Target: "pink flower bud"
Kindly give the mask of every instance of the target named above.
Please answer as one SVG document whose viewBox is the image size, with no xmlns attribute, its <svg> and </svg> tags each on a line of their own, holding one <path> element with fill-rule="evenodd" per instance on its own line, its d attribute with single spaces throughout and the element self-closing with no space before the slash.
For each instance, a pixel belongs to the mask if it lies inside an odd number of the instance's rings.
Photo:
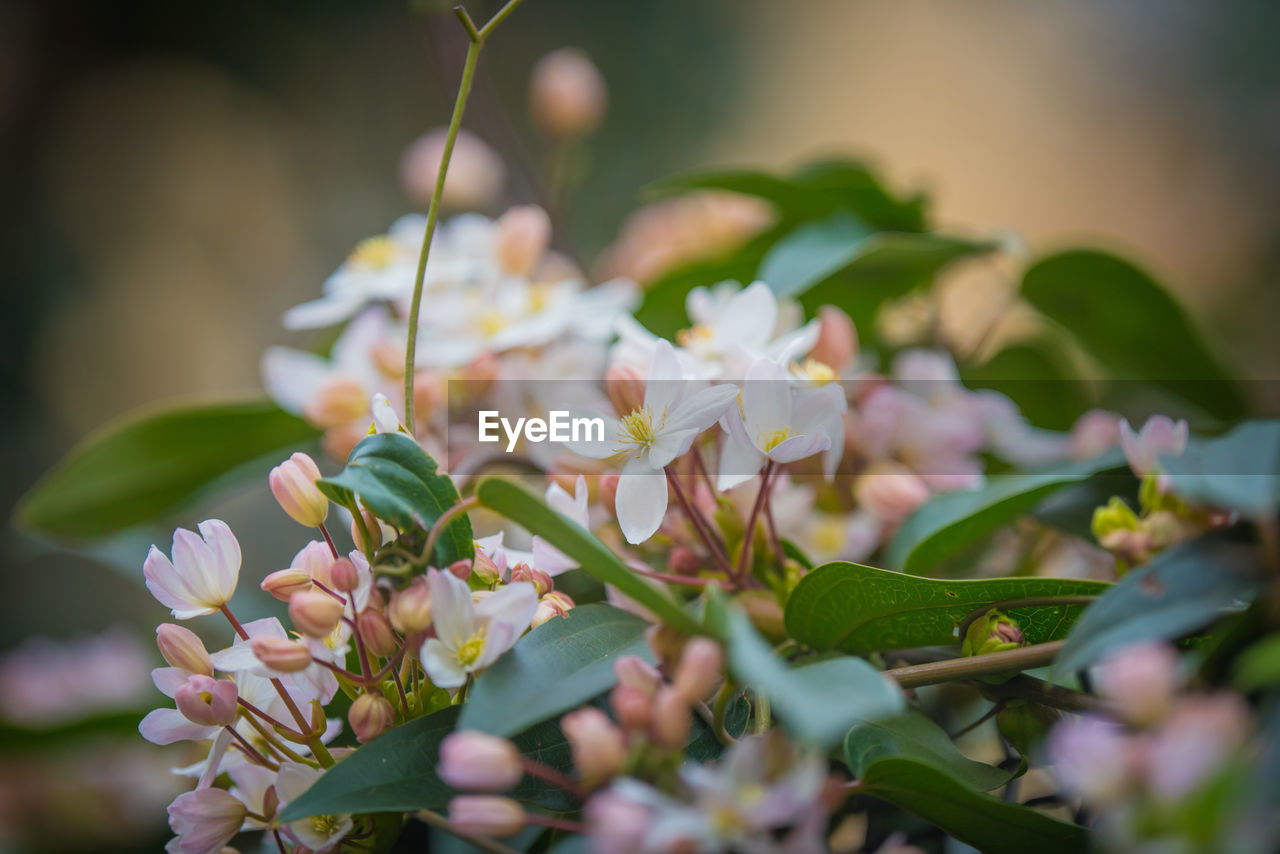
<svg viewBox="0 0 1280 854">
<path fill-rule="evenodd" d="M 322 475 L 314 462 L 306 453 L 296 452 L 288 459 L 271 470 L 268 478 L 271 491 L 283 510 L 296 521 L 305 526 L 318 527 L 327 516 L 328 501 L 315 485 Z"/>
<path fill-rule="evenodd" d="M 334 561 L 330 570 L 330 579 L 332 588 L 338 592 L 344 594 L 349 593 L 357 588 L 359 584 L 359 578 L 357 570 L 353 562 L 349 558 L 343 557 Z"/>
<path fill-rule="evenodd" d="M 617 472 L 610 472 L 601 475 L 598 482 L 599 496 L 601 504 L 610 515 L 616 516 L 616 498 L 620 476 Z"/>
<path fill-rule="evenodd" d="M 1076 459 L 1093 459 L 1116 445 L 1119 437 L 1118 420 L 1116 415 L 1105 410 L 1093 409 L 1080 416 L 1072 426 L 1070 437 L 1071 456 Z"/>
<path fill-rule="evenodd" d="M 381 657 L 391 657 L 398 647 L 398 643 L 387 616 L 375 608 L 370 607 L 361 611 L 357 618 L 357 629 L 367 648 L 374 655 Z"/>
<path fill-rule="evenodd" d="M 266 576 L 260 585 L 262 589 L 280 601 L 288 602 L 295 593 L 310 590 L 312 586 L 312 582 L 310 574 L 300 569 L 290 568 L 273 572 Z"/>
<path fill-rule="evenodd" d="M 625 730 L 632 731 L 647 732 L 653 724 L 653 699 L 650 694 L 633 685 L 620 683 L 611 691 L 610 703 L 617 721 Z"/>
<path fill-rule="evenodd" d="M 462 129 L 458 133 L 444 184 L 441 200 L 445 206 L 458 210 L 473 210 L 490 207 L 502 192 L 506 177 L 504 162 L 486 143 L 468 130 Z M 446 141 L 447 129 L 437 127 L 411 144 L 402 157 L 400 164 L 401 183 L 407 196 L 425 208 L 430 202 L 434 191 Z"/>
<path fill-rule="evenodd" d="M 1152 724 L 1164 717 L 1171 705 L 1180 683 L 1178 657 L 1172 647 L 1166 644 L 1152 642 L 1126 647 L 1105 661 L 1095 672 L 1099 691 L 1112 700 L 1125 720 L 1134 725 L 1143 726 Z"/>
<path fill-rule="evenodd" d="M 190 721 L 202 726 L 227 726 L 235 723 L 237 712 L 237 689 L 235 683 L 229 680 L 218 680 L 206 675 L 193 674 L 176 691 L 174 697 L 178 711 Z"/>
<path fill-rule="evenodd" d="M 588 800 L 585 806 L 585 816 L 593 846 L 591 850 L 609 854 L 629 854 L 645 850 L 645 842 L 654 821 L 649 808 L 608 790 L 595 795 Z"/>
<path fill-rule="evenodd" d="M 487 586 L 491 586 L 497 583 L 502 579 L 503 571 L 494 560 L 482 550 L 477 550 L 474 557 L 471 571 L 481 583 Z"/>
<path fill-rule="evenodd" d="M 425 630 L 432 625 L 431 596 L 426 576 L 417 576 L 406 588 L 393 592 L 388 609 L 388 615 L 391 625 L 403 635 L 408 636 Z"/>
<path fill-rule="evenodd" d="M 530 111 L 534 122 L 543 132 L 554 138 L 582 136 L 594 130 L 602 120 L 607 102 L 607 88 L 603 77 L 585 53 L 573 48 L 562 48 L 546 55 L 536 64 L 531 74 L 529 98 Z"/>
<path fill-rule="evenodd" d="M 1231 759 L 1248 737 L 1250 729 L 1250 708 L 1239 694 L 1220 693 L 1213 695 L 1193 695 L 1182 698 L 1173 709 L 1168 719 L 1155 734 L 1146 755 L 1145 775 L 1150 789 L 1163 800 L 1171 801 L 1183 798 L 1206 783 Z"/>
<path fill-rule="evenodd" d="M 308 403 L 304 406 L 303 413 L 307 420 L 319 428 L 343 427 L 367 414 L 369 402 L 368 394 L 360 383 L 347 377 L 335 376 L 326 381 Z"/>
<path fill-rule="evenodd" d="M 514 275 L 528 276 L 545 253 L 550 243 L 552 228 L 551 222 L 546 212 L 536 205 L 520 205 L 511 208 L 496 221 L 497 235 L 494 248 L 495 255 L 502 269 Z"/>
<path fill-rule="evenodd" d="M 368 509 L 361 509 L 360 516 L 369 534 L 370 542 L 366 542 L 357 521 L 353 518 L 351 529 L 352 540 L 356 548 L 362 552 L 367 553 L 372 552 L 382 545 L 383 540 L 382 529 L 376 517 Z"/>
<path fill-rule="evenodd" d="M 566 714 L 561 720 L 560 726 L 570 745 L 574 764 L 586 786 L 593 787 L 610 779 L 621 772 L 626 760 L 627 749 L 624 735 L 603 711 L 591 705 Z"/>
<path fill-rule="evenodd" d="M 684 546 L 676 546 L 670 553 L 668 560 L 668 570 L 673 573 L 679 575 L 694 576 L 704 565 L 704 561 L 692 550 Z"/>
<path fill-rule="evenodd" d="M 707 637 L 695 637 L 686 644 L 677 667 L 673 684 L 676 691 L 688 702 L 692 704 L 707 696 L 722 678 L 723 654 L 719 644 Z"/>
<path fill-rule="evenodd" d="M 524 827 L 526 820 L 524 811 L 520 804 L 511 798 L 489 795 L 465 795 L 455 797 L 449 802 L 448 813 L 449 820 L 454 829 L 465 835 L 492 837 L 503 837 L 512 835 Z"/>
<path fill-rule="evenodd" d="M 366 693 L 358 697 L 351 705 L 348 715 L 348 721 L 358 741 L 364 744 L 393 727 L 395 719 L 395 712 L 388 700 L 380 694 Z"/>
<path fill-rule="evenodd" d="M 163 658 L 172 666 L 193 673 L 212 676 L 213 670 L 209 654 L 199 637 L 189 629 L 178 625 L 165 623 L 157 627 L 157 644 Z"/>
<path fill-rule="evenodd" d="M 654 734 L 659 742 L 670 749 L 675 750 L 683 748 L 691 733 L 692 725 L 690 703 L 672 686 L 662 686 L 657 693 L 654 702 Z"/>
<path fill-rule="evenodd" d="M 642 407 L 646 388 L 646 377 L 630 365 L 616 365 L 608 369 L 605 375 L 606 392 L 610 402 L 619 416 L 624 416 Z"/>
<path fill-rule="evenodd" d="M 662 677 L 658 670 L 643 659 L 635 655 L 625 655 L 615 659 L 614 670 L 619 683 L 636 688 L 649 697 L 653 696 L 662 684 Z"/>
<path fill-rule="evenodd" d="M 818 313 L 819 327 L 818 339 L 810 352 L 810 357 L 835 371 L 839 371 L 851 362 L 857 352 L 858 346 L 856 331 L 852 321 L 847 313 L 837 307 L 828 305 L 820 308 Z"/>
<path fill-rule="evenodd" d="M 892 524 L 901 523 L 930 497 L 930 490 L 925 481 L 901 464 L 889 462 L 882 462 L 871 466 L 857 479 L 855 493 L 859 506 L 883 520 Z"/>
<path fill-rule="evenodd" d="M 554 588 L 554 582 L 547 574 L 538 570 L 526 563 L 520 562 L 512 569 L 510 575 L 510 582 L 517 582 L 522 581 L 532 583 L 539 597 L 548 593 Z"/>
<path fill-rule="evenodd" d="M 472 570 L 472 562 L 464 559 L 460 559 L 449 566 L 448 571 L 453 575 L 461 580 L 466 581 L 470 577 Z"/>
<path fill-rule="evenodd" d="M 510 741 L 475 731 L 457 731 L 446 737 L 440 744 L 437 772 L 441 780 L 453 788 L 471 791 L 500 792 L 508 790 L 516 786 L 524 776 L 521 755 Z"/>
<path fill-rule="evenodd" d="M 218 851 L 239 832 L 248 811 L 242 802 L 225 790 L 216 788 L 202 788 L 179 795 L 168 807 L 169 825 L 178 837 L 178 845 L 172 849 L 183 852 L 198 851 Z"/>
<path fill-rule="evenodd" d="M 311 666 L 312 662 L 311 652 L 305 644 L 297 641 L 276 637 L 259 636 L 252 639 L 251 647 L 255 657 L 265 666 L 271 670 L 284 673 L 300 672 Z"/>
<path fill-rule="evenodd" d="M 295 593 L 289 600 L 289 616 L 298 630 L 309 637 L 320 638 L 328 636 L 338 624 L 343 612 L 343 604 L 328 594 L 318 590 L 311 590 Z"/>
</svg>

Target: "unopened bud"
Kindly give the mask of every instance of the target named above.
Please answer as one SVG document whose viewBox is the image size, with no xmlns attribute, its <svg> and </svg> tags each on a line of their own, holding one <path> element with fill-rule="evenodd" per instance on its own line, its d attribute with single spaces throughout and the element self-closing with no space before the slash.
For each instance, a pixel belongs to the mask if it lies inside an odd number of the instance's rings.
<svg viewBox="0 0 1280 854">
<path fill-rule="evenodd" d="M 544 132 L 554 138 L 574 137 L 589 133 L 598 126 L 603 117 L 607 102 L 607 88 L 604 79 L 597 68 L 583 51 L 572 48 L 562 48 L 546 55 L 536 64 L 531 74 L 529 98 L 530 111 L 535 124 Z"/>
<path fill-rule="evenodd" d="M 464 835 L 487 837 L 504 837 L 512 835 L 522 829 L 526 822 L 525 812 L 518 802 L 508 797 L 489 795 L 465 795 L 454 797 L 448 805 L 448 817 L 452 829 Z"/>
<path fill-rule="evenodd" d="M 357 588 L 359 584 L 359 577 L 357 568 L 349 558 L 341 557 L 334 562 L 330 570 L 330 577 L 333 589 L 340 593 L 349 593 Z"/>
<path fill-rule="evenodd" d="M 1092 532 L 1099 543 L 1108 535 L 1116 531 L 1132 531 L 1139 528 L 1139 519 L 1133 510 L 1118 496 L 1113 496 L 1106 505 L 1095 509 L 1092 518 Z"/>
<path fill-rule="evenodd" d="M 482 550 L 477 549 L 472 565 L 472 574 L 485 586 L 492 586 L 501 580 L 502 572 L 492 558 Z"/>
<path fill-rule="evenodd" d="M 855 493 L 859 506 L 885 521 L 894 524 L 902 522 L 930 497 L 930 489 L 924 480 L 905 466 L 898 463 L 884 462 L 871 465 L 856 481 Z"/>
<path fill-rule="evenodd" d="M 964 656 L 982 655 L 1015 649 L 1023 645 L 1025 640 L 1017 622 L 1003 613 L 994 609 L 974 620 L 969 626 L 962 643 L 962 652 Z"/>
<path fill-rule="evenodd" d="M 657 693 L 654 702 L 654 734 L 659 742 L 670 749 L 675 750 L 683 748 L 691 733 L 692 725 L 690 703 L 672 686 L 663 686 Z"/>
<path fill-rule="evenodd" d="M 607 370 L 605 377 L 606 392 L 610 402 L 619 416 L 625 416 L 642 407 L 646 388 L 646 377 L 635 368 L 629 365 L 615 365 Z"/>
<path fill-rule="evenodd" d="M 344 427 L 365 415 L 368 409 L 368 394 L 360 383 L 347 377 L 335 376 L 326 382 L 304 407 L 303 414 L 309 422 L 322 429 Z"/>
<path fill-rule="evenodd" d="M 566 594 L 556 591 L 544 595 L 539 601 L 531 625 L 534 629 L 553 618 L 566 616 L 575 605 L 572 599 Z"/>
<path fill-rule="evenodd" d="M 290 568 L 269 573 L 260 584 L 261 588 L 280 601 L 288 602 L 295 593 L 310 590 L 312 586 L 312 580 L 310 574 L 300 569 Z"/>
<path fill-rule="evenodd" d="M 448 572 L 463 581 L 468 580 L 472 572 L 472 562 L 465 559 L 461 559 L 454 562 L 448 567 Z"/>
<path fill-rule="evenodd" d="M 442 204 L 452 209 L 471 210 L 486 208 L 498 199 L 505 183 L 505 167 L 503 161 L 492 148 L 470 131 L 462 128 L 457 134 L 441 197 Z M 447 129 L 437 127 L 411 144 L 402 157 L 400 165 L 401 181 L 407 196 L 425 207 L 431 202 L 444 152 Z"/>
<path fill-rule="evenodd" d="M 305 635 L 316 638 L 322 638 L 328 636 L 338 624 L 343 612 L 343 604 L 328 594 L 318 590 L 309 590 L 296 593 L 289 600 L 289 615 L 294 625 Z"/>
<path fill-rule="evenodd" d="M 348 714 L 348 721 L 359 743 L 366 743 L 394 726 L 395 712 L 388 700 L 380 694 L 364 693 L 353 702 Z"/>
<path fill-rule="evenodd" d="M 811 358 L 836 371 L 840 370 L 852 361 L 858 349 L 857 335 L 853 322 L 847 313 L 835 306 L 825 305 L 818 310 L 819 332 L 817 340 L 809 354 Z"/>
<path fill-rule="evenodd" d="M 308 527 L 317 527 L 325 520 L 328 510 L 328 500 L 315 485 L 322 475 L 314 462 L 306 453 L 296 452 L 288 459 L 271 470 L 268 478 L 271 491 L 283 510 L 297 522 Z"/>
<path fill-rule="evenodd" d="M 373 552 L 383 544 L 383 536 L 381 526 L 377 518 L 368 509 L 360 509 L 360 517 L 369 536 L 369 541 L 366 541 L 359 522 L 353 517 L 351 532 L 353 543 L 357 549 L 367 554 Z"/>
<path fill-rule="evenodd" d="M 688 638 L 677 630 L 664 624 L 657 624 L 646 629 L 645 635 L 659 668 L 668 673 L 672 672 L 679 659 Z"/>
<path fill-rule="evenodd" d="M 677 546 L 672 549 L 668 558 L 668 570 L 676 575 L 694 576 L 704 565 L 704 561 L 692 550 L 684 546 Z"/>
<path fill-rule="evenodd" d="M 286 673 L 298 672 L 306 669 L 312 665 L 311 652 L 304 643 L 284 638 L 259 636 L 252 639 L 251 646 L 255 657 L 270 670 Z"/>
<path fill-rule="evenodd" d="M 545 253 L 550 243 L 552 227 L 547 212 L 535 205 L 520 205 L 511 208 L 496 221 L 497 235 L 494 252 L 501 268 L 507 273 L 526 277 Z"/>
<path fill-rule="evenodd" d="M 500 792 L 514 788 L 524 776 L 520 753 L 509 740 L 474 731 L 457 731 L 446 737 L 440 744 L 437 771 L 439 778 L 453 788 L 471 791 Z"/>
<path fill-rule="evenodd" d="M 404 636 L 413 635 L 426 629 L 432 624 L 431 595 L 426 576 L 417 576 L 406 587 L 393 593 L 388 608 L 388 615 L 391 625 Z"/>
<path fill-rule="evenodd" d="M 623 655 L 616 659 L 614 665 L 614 671 L 619 683 L 633 687 L 643 692 L 647 697 L 651 697 L 655 694 L 662 683 L 662 677 L 658 670 L 646 661 L 636 655 Z"/>
<path fill-rule="evenodd" d="M 533 584 L 537 593 L 540 597 L 550 592 L 554 586 L 554 581 L 546 574 L 526 563 L 520 562 L 510 572 L 510 582 L 528 582 Z"/>
<path fill-rule="evenodd" d="M 604 712 L 597 708 L 588 706 L 564 715 L 560 725 L 570 745 L 573 761 L 585 785 L 592 787 L 610 779 L 620 773 L 626 761 L 626 742 L 623 733 Z"/>
<path fill-rule="evenodd" d="M 1095 671 L 1098 690 L 1113 701 L 1124 720 L 1133 725 L 1142 726 L 1150 725 L 1161 719 L 1169 711 L 1180 683 L 1179 658 L 1171 645 L 1152 642 L 1125 647 L 1104 661 Z"/>
<path fill-rule="evenodd" d="M 202 674 L 193 674 L 176 691 L 174 697 L 178 711 L 190 722 L 203 726 L 228 726 L 235 722 L 238 708 L 237 703 L 238 692 L 235 683 L 229 680 L 219 680 Z"/>
<path fill-rule="evenodd" d="M 213 670 L 209 654 L 199 637 L 189 629 L 178 625 L 165 623 L 157 627 L 157 644 L 162 656 L 168 664 L 191 673 L 212 676 Z"/>
<path fill-rule="evenodd" d="M 619 683 L 611 692 L 610 703 L 616 718 L 623 728 L 630 731 L 649 731 L 653 721 L 653 701 L 652 696 L 634 685 Z"/>
<path fill-rule="evenodd" d="M 760 590 L 746 590 L 735 597 L 734 601 L 747 615 L 757 630 L 769 640 L 780 642 L 787 637 L 783 609 L 776 596 L 772 591 Z"/>
<path fill-rule="evenodd" d="M 601 504 L 610 515 L 616 515 L 616 498 L 620 477 L 617 472 L 610 472 L 601 475 L 598 482 L 599 496 Z"/>
<path fill-rule="evenodd" d="M 686 644 L 675 673 L 673 687 L 686 701 L 692 704 L 706 697 L 721 680 L 723 663 L 723 653 L 719 644 L 707 637 L 695 637 Z"/>
<path fill-rule="evenodd" d="M 357 618 L 357 629 L 366 646 L 371 653 L 380 657 L 390 657 L 398 647 L 398 643 L 387 616 L 377 609 L 370 607 L 361 611 Z"/>
</svg>

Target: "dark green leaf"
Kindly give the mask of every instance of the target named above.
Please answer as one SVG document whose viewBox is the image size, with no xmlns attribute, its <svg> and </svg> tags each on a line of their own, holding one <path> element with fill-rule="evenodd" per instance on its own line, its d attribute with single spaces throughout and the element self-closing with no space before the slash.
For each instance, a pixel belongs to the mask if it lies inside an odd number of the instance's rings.
<svg viewBox="0 0 1280 854">
<path fill-rule="evenodd" d="M 889 566 L 911 573 L 924 572 L 1019 516 L 1029 512 L 1048 495 L 1065 486 L 1080 482 L 1095 474 L 1125 465 L 1122 456 L 1117 449 L 1092 460 L 1059 466 L 1046 472 L 994 476 L 980 489 L 946 493 L 932 499 L 920 508 L 901 526 L 888 547 L 886 561 Z"/>
<path fill-rule="evenodd" d="M 22 498 L 16 513 L 19 523 L 30 530 L 61 537 L 91 540 L 152 519 L 176 508 L 233 470 L 257 460 L 264 475 L 270 464 L 262 457 L 297 446 L 318 436 L 316 429 L 264 399 L 166 407 L 110 424 L 84 440 Z"/>
<path fill-rule="evenodd" d="M 1280 634 L 1273 634 L 1257 642 L 1244 651 L 1235 662 L 1233 684 L 1240 691 L 1251 692 L 1280 684 Z"/>
<path fill-rule="evenodd" d="M 1280 420 L 1245 422 L 1221 437 L 1192 440 L 1184 454 L 1178 457 L 1163 457 L 1160 461 L 1161 470 L 1168 476 L 1173 491 L 1188 501 L 1237 510 L 1254 519 L 1268 519 L 1280 506 Z"/>
<path fill-rule="evenodd" d="M 610 584 L 665 622 L 689 634 L 698 634 L 699 627 L 677 602 L 665 593 L 651 586 L 634 573 L 602 542 L 576 523 L 555 512 L 540 498 L 510 480 L 496 477 L 483 480 L 476 489 L 476 496 L 482 505 L 537 534 L 570 557 L 603 583 Z"/>
<path fill-rule="evenodd" d="M 450 476 L 439 471 L 436 462 L 414 441 L 404 434 L 382 433 L 364 438 L 350 454 L 346 468 L 337 475 L 320 481 L 320 486 L 335 500 L 345 504 L 343 493 L 355 494 L 373 514 L 404 531 L 414 529 L 429 530 L 437 519 L 461 500 Z M 445 566 L 474 556 L 474 540 L 469 516 L 463 514 L 448 524 L 437 541 L 434 552 L 435 565 Z"/>
<path fill-rule="evenodd" d="M 1026 806 L 1006 802 L 970 788 L 942 771 L 921 760 L 904 756 L 891 756 L 872 762 L 861 779 L 862 791 L 909 811 L 934 824 L 951 836 L 987 854 L 1078 854 L 1089 849 L 1089 837 L 1085 828 L 1055 819 Z"/>
<path fill-rule="evenodd" d="M 1257 552 L 1251 544 L 1232 542 L 1221 535 L 1207 535 L 1162 553 L 1147 564 L 1131 570 L 1105 594 L 1092 604 L 1075 624 L 1054 666 L 1055 673 L 1069 673 L 1092 665 L 1120 647 L 1143 641 L 1176 638 L 1207 625 L 1226 613 L 1235 612 L 1256 595 L 1262 581 Z"/>
<path fill-rule="evenodd" d="M 959 643 L 954 631 L 961 620 L 975 610 L 998 601 L 1029 597 L 1098 595 L 1109 589 L 1107 583 L 1072 579 L 1021 577 L 972 580 L 942 580 L 904 574 L 845 562 L 834 562 L 820 566 L 801 579 L 788 600 L 785 612 L 786 629 L 793 638 L 819 650 L 865 652 Z M 1079 605 L 1044 605 L 1009 609 L 1030 642 L 1039 643 L 1062 638 L 1083 608 Z"/>
<path fill-rule="evenodd" d="M 921 760 L 944 771 L 971 788 L 981 791 L 993 790 L 1009 781 L 1011 774 L 993 766 L 970 759 L 958 750 L 947 733 L 932 720 L 919 712 L 910 711 L 905 715 L 880 721 L 856 724 L 847 734 L 844 743 L 844 757 L 853 775 L 860 778 L 874 761 L 887 756 L 905 756 Z"/>
<path fill-rule="evenodd" d="M 1148 380 L 1222 419 L 1238 418 L 1248 407 L 1232 376 L 1205 343 L 1182 307 L 1149 274 L 1106 252 L 1076 249 L 1043 258 L 1025 273 L 1021 293 L 1030 304 L 1066 329 L 1117 379 Z"/>
<path fill-rule="evenodd" d="M 652 654 L 643 634 L 649 624 L 638 617 L 603 603 L 575 607 L 565 617 L 555 618 L 534 629 L 476 679 L 462 713 L 459 726 L 505 737 L 580 705 L 614 686 L 614 660 L 623 655 L 639 655 L 652 663 Z"/>
</svg>

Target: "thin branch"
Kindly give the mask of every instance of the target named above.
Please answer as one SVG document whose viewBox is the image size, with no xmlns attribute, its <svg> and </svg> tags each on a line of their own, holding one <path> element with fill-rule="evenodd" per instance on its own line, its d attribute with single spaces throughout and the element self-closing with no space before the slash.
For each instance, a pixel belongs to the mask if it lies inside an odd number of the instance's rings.
<svg viewBox="0 0 1280 854">
<path fill-rule="evenodd" d="M 902 688 L 911 688 L 1035 668 L 1052 663 L 1065 645 L 1065 641 L 1054 641 L 1001 652 L 957 658 L 922 664 L 889 669 L 883 672 L 897 681 Z"/>
</svg>

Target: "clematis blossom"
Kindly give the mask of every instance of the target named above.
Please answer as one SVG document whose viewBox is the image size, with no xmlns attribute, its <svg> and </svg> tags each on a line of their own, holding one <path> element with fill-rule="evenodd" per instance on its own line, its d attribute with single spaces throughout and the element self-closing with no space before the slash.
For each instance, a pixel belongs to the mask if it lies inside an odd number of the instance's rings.
<svg viewBox="0 0 1280 854">
<path fill-rule="evenodd" d="M 557 483 L 550 484 L 545 495 L 546 502 L 552 509 L 585 529 L 589 528 L 588 511 L 588 489 L 583 475 L 579 474 L 576 481 L 573 496 Z M 535 535 L 532 541 L 532 566 L 552 577 L 578 566 L 573 560 L 539 536 Z"/>
<path fill-rule="evenodd" d="M 198 525 L 199 534 L 179 527 L 174 534 L 171 561 L 153 544 L 144 563 L 145 584 L 155 598 L 171 609 L 175 619 L 187 619 L 216 612 L 231 599 L 236 587 L 241 563 L 241 547 L 225 522 L 216 519 L 202 522 Z"/>
<path fill-rule="evenodd" d="M 1185 451 L 1188 440 L 1188 423 L 1184 420 L 1174 421 L 1167 416 L 1155 415 L 1148 419 L 1139 432 L 1134 430 L 1126 418 L 1119 421 L 1119 437 L 1121 448 L 1130 467 L 1137 476 L 1141 477 L 1158 472 L 1158 456 L 1179 456 Z"/>
<path fill-rule="evenodd" d="M 308 817 L 283 825 L 284 832 L 299 845 L 319 854 L 336 848 L 353 828 L 353 822 L 350 814 L 328 814 Z M 282 762 L 275 783 L 276 794 L 279 800 L 279 809 L 283 810 L 287 803 L 301 796 L 323 774 L 320 769 L 293 762 Z"/>
<path fill-rule="evenodd" d="M 476 604 L 466 583 L 450 573 L 430 570 L 429 580 L 436 637 L 427 640 L 420 652 L 420 661 L 435 686 L 451 689 L 462 687 L 469 675 L 487 667 L 512 646 L 529 626 L 537 609 L 538 597 L 535 586 L 527 582 L 512 583 L 489 595 Z"/>
<path fill-rule="evenodd" d="M 166 850 L 172 854 L 212 854 L 221 850 L 240 830 L 247 812 L 243 803 L 227 791 L 215 788 L 202 788 L 179 795 L 168 807 L 170 828 L 178 835 L 166 845 Z"/>
</svg>

